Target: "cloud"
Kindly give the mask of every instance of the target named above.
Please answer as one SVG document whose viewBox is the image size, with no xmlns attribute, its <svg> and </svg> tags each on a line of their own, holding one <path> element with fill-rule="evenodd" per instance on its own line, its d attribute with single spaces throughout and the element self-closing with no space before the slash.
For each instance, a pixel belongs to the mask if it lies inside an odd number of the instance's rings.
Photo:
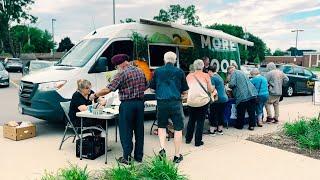
<svg viewBox="0 0 320 180">
<path fill-rule="evenodd" d="M 297 0 L 291 1 L 269 0 L 240 0 L 227 2 L 223 0 L 211 1 L 175 0 L 116 0 L 116 21 L 130 17 L 137 20 L 140 18 L 152 18 L 159 13 L 160 8 L 167 9 L 170 4 L 179 4 L 183 6 L 187 6 L 193 4 L 195 5 L 202 24 L 207 25 L 216 23 L 233 24 L 241 26 L 245 28 L 250 32 L 262 38 L 272 50 L 277 48 L 286 49 L 295 44 L 295 34 L 290 32 L 292 29 L 301 28 L 306 30 L 301 35 L 301 48 L 311 48 L 320 49 L 319 41 L 320 17 L 318 16 L 309 17 L 297 20 L 284 18 L 293 14 L 309 12 L 320 9 L 320 4 L 318 0 Z M 94 23 L 96 27 L 104 26 L 112 24 L 112 0 L 79 0 L 75 1 L 65 0 L 35 0 L 31 13 L 40 18 L 36 26 L 51 31 L 51 19 L 56 17 L 55 28 L 55 35 L 58 40 L 68 35 L 73 41 L 77 41 L 94 29 Z"/>
</svg>

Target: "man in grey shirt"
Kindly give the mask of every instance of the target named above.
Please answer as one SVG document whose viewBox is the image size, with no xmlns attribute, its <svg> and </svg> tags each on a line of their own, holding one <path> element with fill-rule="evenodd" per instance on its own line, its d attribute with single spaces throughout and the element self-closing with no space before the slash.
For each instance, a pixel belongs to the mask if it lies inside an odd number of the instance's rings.
<svg viewBox="0 0 320 180">
<path fill-rule="evenodd" d="M 267 69 L 269 72 L 264 76 L 267 78 L 269 89 L 269 98 L 266 104 L 267 115 L 267 119 L 266 122 L 269 122 L 278 123 L 279 119 L 279 102 L 280 98 L 282 95 L 282 85 L 288 83 L 289 79 L 282 71 L 276 68 L 276 65 L 272 62 L 271 62 L 267 65 Z M 272 117 L 271 110 L 271 105 L 273 105 L 274 109 L 274 117 Z"/>
</svg>

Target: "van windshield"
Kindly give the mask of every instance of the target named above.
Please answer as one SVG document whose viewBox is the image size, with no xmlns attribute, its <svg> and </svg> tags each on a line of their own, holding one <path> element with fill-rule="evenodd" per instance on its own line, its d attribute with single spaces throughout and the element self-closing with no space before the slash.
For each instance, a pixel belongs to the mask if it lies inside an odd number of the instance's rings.
<svg viewBox="0 0 320 180">
<path fill-rule="evenodd" d="M 85 65 L 94 55 L 105 43 L 107 40 L 107 38 L 100 38 L 98 39 L 88 39 L 80 41 L 77 45 L 62 58 L 56 65 L 57 66 L 64 66 L 77 67 L 81 67 Z"/>
</svg>

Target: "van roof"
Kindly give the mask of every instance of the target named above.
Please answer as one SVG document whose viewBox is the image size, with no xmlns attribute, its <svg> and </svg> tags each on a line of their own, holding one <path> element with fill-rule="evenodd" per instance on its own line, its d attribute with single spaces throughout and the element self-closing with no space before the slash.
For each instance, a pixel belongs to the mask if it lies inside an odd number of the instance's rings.
<svg viewBox="0 0 320 180">
<path fill-rule="evenodd" d="M 85 35 L 84 39 L 99 38 L 106 38 L 106 34 L 108 34 L 108 37 L 114 37 L 122 31 L 125 30 L 142 30 L 148 25 L 165 27 L 174 28 L 205 35 L 213 37 L 220 38 L 232 41 L 233 42 L 238 43 L 249 46 L 253 46 L 254 44 L 255 43 L 236 37 L 231 35 L 223 32 L 224 31 L 210 29 L 201 27 L 196 27 L 188 25 L 183 25 L 175 23 L 169 22 L 163 22 L 152 20 L 144 19 L 140 19 L 140 22 L 136 23 L 124 23 L 106 26 L 97 29 L 91 32 L 86 36 Z"/>
</svg>

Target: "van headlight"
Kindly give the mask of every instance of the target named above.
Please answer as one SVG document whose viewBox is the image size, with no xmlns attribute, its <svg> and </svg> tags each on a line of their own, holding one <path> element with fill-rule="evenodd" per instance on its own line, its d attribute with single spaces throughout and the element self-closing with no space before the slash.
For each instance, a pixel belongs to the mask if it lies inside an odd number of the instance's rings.
<svg viewBox="0 0 320 180">
<path fill-rule="evenodd" d="M 49 82 L 39 84 L 38 89 L 41 91 L 46 91 L 57 90 L 61 88 L 65 85 L 67 81 L 63 80 L 59 81 Z"/>
</svg>

